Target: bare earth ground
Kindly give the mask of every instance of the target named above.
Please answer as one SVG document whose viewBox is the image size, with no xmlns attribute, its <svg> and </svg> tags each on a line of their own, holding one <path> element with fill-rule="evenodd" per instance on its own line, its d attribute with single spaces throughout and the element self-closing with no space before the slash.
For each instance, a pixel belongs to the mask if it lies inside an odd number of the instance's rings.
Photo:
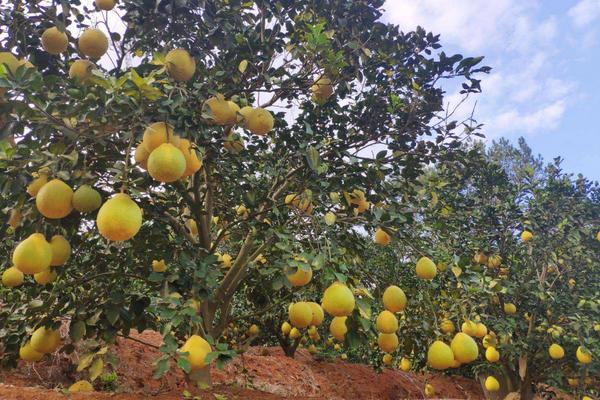
<svg viewBox="0 0 600 400">
<path fill-rule="evenodd" d="M 66 396 L 60 390 L 77 380 L 85 378 L 69 368 L 66 360 L 49 360 L 35 364 L 35 369 L 21 363 L 15 371 L 0 371 L 0 400 L 29 400 L 98 399 L 127 400 L 158 399 L 170 400 L 183 399 L 183 390 L 189 390 L 201 399 L 223 399 L 266 400 L 277 399 L 378 400 L 413 399 L 424 398 L 423 388 L 426 381 L 434 385 L 438 398 L 484 399 L 481 388 L 475 381 L 461 377 L 410 373 L 389 369 L 379 374 L 368 366 L 341 361 L 326 362 L 317 360 L 305 350 L 299 350 L 294 360 L 284 356 L 279 348 L 252 348 L 242 357 L 238 357 L 223 370 L 212 369 L 213 386 L 210 390 L 200 391 L 188 388 L 183 373 L 175 368 L 160 380 L 153 379 L 153 361 L 159 354 L 158 350 L 127 339 L 119 339 L 118 344 L 111 350 L 117 352 L 121 361 L 117 370 L 118 387 L 115 393 L 105 392 L 83 393 Z M 147 331 L 132 336 L 143 341 L 159 345 L 162 339 L 158 333 Z"/>
</svg>

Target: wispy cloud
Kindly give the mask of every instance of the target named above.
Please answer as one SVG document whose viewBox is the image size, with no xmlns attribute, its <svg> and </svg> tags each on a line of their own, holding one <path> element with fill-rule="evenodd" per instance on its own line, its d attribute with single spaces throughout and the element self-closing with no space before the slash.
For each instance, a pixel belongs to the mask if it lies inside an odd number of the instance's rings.
<svg viewBox="0 0 600 400">
<path fill-rule="evenodd" d="M 500 0 L 484 5 L 479 0 L 459 0 L 451 2 L 440 0 L 389 0 L 386 4 L 386 19 L 401 26 L 405 30 L 413 29 L 419 25 L 432 32 L 441 34 L 441 40 L 446 51 L 456 51 L 468 55 L 486 55 L 486 64 L 493 67 L 492 73 L 482 79 L 483 95 L 466 102 L 462 108 L 463 116 L 469 115 L 477 99 L 476 119 L 485 124 L 484 132 L 490 137 L 548 133 L 558 128 L 565 113 L 572 102 L 572 94 L 578 86 L 568 75 L 562 52 L 567 50 L 557 45 L 561 40 L 562 19 L 568 17 L 556 15 L 541 15 L 541 5 L 536 2 L 523 2 L 516 0 Z M 583 0 L 569 11 L 569 17 L 574 18 L 571 11 L 585 3 L 600 4 L 598 0 Z M 448 99 L 451 103 L 458 99 L 452 88 L 446 88 L 450 91 Z"/>
<path fill-rule="evenodd" d="M 574 24 L 578 27 L 586 27 L 600 17 L 600 1 L 596 0 L 580 0 L 577 4 L 568 10 L 568 14 L 572 19 Z"/>
</svg>

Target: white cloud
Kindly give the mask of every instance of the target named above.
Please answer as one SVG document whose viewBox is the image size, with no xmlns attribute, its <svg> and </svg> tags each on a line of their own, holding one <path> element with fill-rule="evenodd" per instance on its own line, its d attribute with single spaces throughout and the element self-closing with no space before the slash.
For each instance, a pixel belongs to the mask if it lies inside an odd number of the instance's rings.
<svg viewBox="0 0 600 400">
<path fill-rule="evenodd" d="M 578 27 L 583 27 L 587 26 L 600 16 L 600 0 L 580 0 L 577 4 L 568 10 L 568 14 L 571 18 L 574 24 Z"/>
<path fill-rule="evenodd" d="M 385 20 L 401 25 L 402 30 L 410 30 L 419 25 L 432 32 L 441 35 L 441 43 L 447 54 L 456 51 L 468 56 L 486 55 L 484 63 L 492 67 L 492 73 L 482 78 L 483 94 L 469 99 L 454 116 L 460 119 L 470 114 L 476 102 L 475 119 L 485 124 L 484 133 L 490 137 L 498 136 L 546 133 L 559 127 L 563 116 L 571 102 L 571 95 L 577 86 L 565 71 L 563 48 L 557 45 L 563 33 L 561 19 L 569 17 L 554 15 L 539 15 L 545 11 L 542 3 L 536 1 L 524 2 L 517 0 L 500 0 L 483 4 L 478 0 L 458 0 L 450 2 L 443 0 L 387 0 Z M 455 106 L 462 97 L 451 91 L 445 101 Z M 600 0 L 593 1 L 600 5 Z M 579 4 L 589 1 L 583 0 Z"/>
</svg>

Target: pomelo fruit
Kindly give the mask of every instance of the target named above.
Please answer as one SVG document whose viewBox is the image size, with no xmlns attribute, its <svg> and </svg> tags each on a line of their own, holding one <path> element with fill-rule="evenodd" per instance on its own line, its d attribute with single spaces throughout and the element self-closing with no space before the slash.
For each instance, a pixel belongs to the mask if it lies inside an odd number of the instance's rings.
<svg viewBox="0 0 600 400">
<path fill-rule="evenodd" d="M 130 239 L 139 231 L 142 223 L 142 214 L 141 210 L 133 200 L 126 194 L 122 193 L 118 193 L 102 205 L 97 215 L 96 221 L 98 229 L 101 235 L 107 239 L 113 241 L 122 241 Z"/>
</svg>

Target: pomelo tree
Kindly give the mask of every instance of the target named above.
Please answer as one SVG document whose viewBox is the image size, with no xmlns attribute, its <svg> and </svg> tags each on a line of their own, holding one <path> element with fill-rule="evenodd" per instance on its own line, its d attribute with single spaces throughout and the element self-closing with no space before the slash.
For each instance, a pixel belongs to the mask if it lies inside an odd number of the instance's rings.
<svg viewBox="0 0 600 400">
<path fill-rule="evenodd" d="M 1 231 L 2 270 L 12 268 L 0 293 L 0 338 L 3 365 L 14 364 L 17 356 L 33 360 L 60 347 L 68 353 L 81 338 L 99 340 L 97 350 L 88 361 L 102 359 L 101 343 L 133 330 L 156 329 L 163 333 L 165 356 L 156 363 L 158 376 L 167 370 L 174 356 L 181 368 L 206 376 L 206 364 L 214 357 L 224 360 L 232 355 L 218 339 L 235 316 L 231 301 L 243 286 L 253 302 L 252 291 L 276 292 L 292 285 L 285 275 L 313 272 L 324 287 L 337 280 L 349 283 L 359 265 L 351 261 L 360 249 L 356 227 L 372 232 L 381 227 L 390 234 L 412 218 L 413 184 L 428 164 L 456 159 L 455 150 L 470 132 L 445 118 L 441 82 L 454 77 L 465 94 L 479 91 L 480 58 L 449 56 L 440 50 L 439 37 L 425 31 L 403 32 L 396 26 L 380 21 L 382 0 L 290 1 L 119 1 L 114 9 L 111 1 L 95 4 L 74 2 L 21 1 L 3 5 L 0 68 L 2 140 L 0 144 L 0 208 L 7 223 Z M 69 339 L 54 335 L 61 325 L 68 326 Z M 299 256 L 310 262 L 287 262 Z"/>
</svg>

